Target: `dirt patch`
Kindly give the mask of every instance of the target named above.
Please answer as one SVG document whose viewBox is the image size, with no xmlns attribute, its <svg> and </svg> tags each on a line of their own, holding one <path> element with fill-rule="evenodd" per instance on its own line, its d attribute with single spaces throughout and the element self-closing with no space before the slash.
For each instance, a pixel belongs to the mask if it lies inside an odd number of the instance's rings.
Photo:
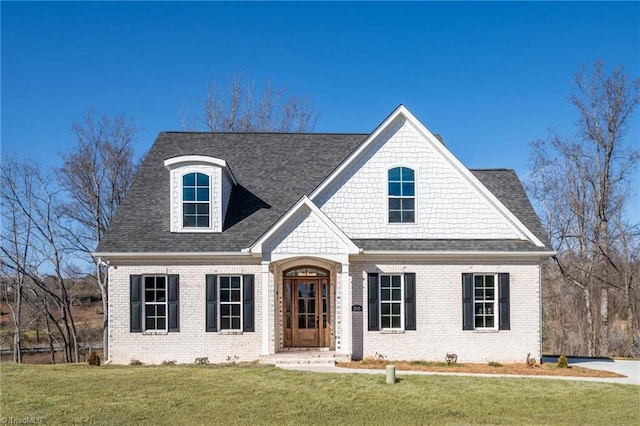
<svg viewBox="0 0 640 426">
<path fill-rule="evenodd" d="M 417 361 L 402 361 L 372 360 L 364 360 L 345 363 L 338 363 L 337 366 L 345 368 L 364 369 L 385 369 L 388 364 L 395 365 L 396 371 L 421 371 L 451 373 L 494 374 L 504 375 L 561 376 L 609 378 L 622 377 L 626 376 L 607 371 L 590 369 L 576 366 L 570 366 L 567 368 L 559 368 L 553 363 L 537 364 L 532 367 L 530 367 L 524 363 L 502 364 L 492 363 L 491 365 L 485 364 L 466 363 L 448 365 L 444 363 Z"/>
</svg>

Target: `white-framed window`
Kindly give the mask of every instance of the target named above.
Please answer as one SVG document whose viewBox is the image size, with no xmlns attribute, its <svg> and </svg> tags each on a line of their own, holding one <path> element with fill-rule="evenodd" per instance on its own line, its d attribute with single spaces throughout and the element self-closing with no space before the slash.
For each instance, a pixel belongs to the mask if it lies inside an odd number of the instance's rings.
<svg viewBox="0 0 640 426">
<path fill-rule="evenodd" d="M 220 330 L 227 330 L 242 331 L 242 309 L 243 305 L 242 288 L 242 276 L 219 276 L 219 290 L 220 312 Z"/>
<path fill-rule="evenodd" d="M 211 179 L 209 175 L 197 172 L 193 172 L 182 175 L 182 224 L 183 228 L 211 228 L 211 203 L 210 199 L 211 187 Z"/>
<path fill-rule="evenodd" d="M 415 223 L 415 174 L 414 170 L 408 167 L 396 167 L 388 170 L 388 219 L 389 223 Z"/>
<path fill-rule="evenodd" d="M 404 323 L 403 278 L 401 274 L 393 275 L 386 275 L 382 274 L 380 277 L 380 324 L 382 329 L 404 329 Z"/>
<path fill-rule="evenodd" d="M 474 325 L 476 329 L 497 329 L 497 275 L 489 275 L 474 275 Z"/>
<path fill-rule="evenodd" d="M 144 330 L 167 331 L 167 280 L 165 276 L 144 276 Z"/>
</svg>

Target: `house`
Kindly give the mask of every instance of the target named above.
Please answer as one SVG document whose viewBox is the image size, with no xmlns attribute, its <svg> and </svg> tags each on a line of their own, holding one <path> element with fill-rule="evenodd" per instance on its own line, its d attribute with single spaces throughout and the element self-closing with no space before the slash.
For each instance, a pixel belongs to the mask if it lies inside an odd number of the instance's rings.
<svg viewBox="0 0 640 426">
<path fill-rule="evenodd" d="M 188 133 L 161 132 L 148 154 L 94 256 L 109 264 L 109 360 L 114 363 L 175 361 L 186 364 L 205 356 L 211 362 L 241 361 L 284 362 L 278 357 L 326 355 L 331 361 L 378 356 L 408 360 L 443 360 L 446 353 L 456 353 L 461 362 L 523 361 L 528 353 L 540 357 L 541 348 L 540 262 L 553 254 L 536 215 L 514 171 L 505 169 L 469 170 L 402 105 L 369 134 Z"/>
</svg>

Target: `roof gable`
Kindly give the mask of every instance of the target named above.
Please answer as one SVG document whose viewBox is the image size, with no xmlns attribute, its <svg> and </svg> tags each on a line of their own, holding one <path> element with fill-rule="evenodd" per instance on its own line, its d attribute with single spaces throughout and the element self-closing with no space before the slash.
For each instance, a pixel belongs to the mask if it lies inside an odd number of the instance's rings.
<svg viewBox="0 0 640 426">
<path fill-rule="evenodd" d="M 352 239 L 386 238 L 391 239 L 413 238 L 432 239 L 519 239 L 531 241 L 535 246 L 544 247 L 542 241 L 429 131 L 405 107 L 400 106 L 309 196 Z M 399 166 L 407 166 L 416 171 L 416 222 L 409 224 L 389 223 L 387 219 L 387 170 Z"/>
</svg>

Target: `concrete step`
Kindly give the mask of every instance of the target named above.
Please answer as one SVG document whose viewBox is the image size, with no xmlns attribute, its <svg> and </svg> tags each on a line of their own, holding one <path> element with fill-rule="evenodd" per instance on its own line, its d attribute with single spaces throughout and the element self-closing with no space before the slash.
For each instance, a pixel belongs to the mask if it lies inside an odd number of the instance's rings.
<svg viewBox="0 0 640 426">
<path fill-rule="evenodd" d="M 289 351 L 287 352 L 281 352 L 274 354 L 261 356 L 260 362 L 264 364 L 275 365 L 279 366 L 286 365 L 328 365 L 333 366 L 338 362 L 343 362 L 350 361 L 350 355 L 337 354 L 333 351 L 305 351 L 293 352 Z"/>
</svg>

